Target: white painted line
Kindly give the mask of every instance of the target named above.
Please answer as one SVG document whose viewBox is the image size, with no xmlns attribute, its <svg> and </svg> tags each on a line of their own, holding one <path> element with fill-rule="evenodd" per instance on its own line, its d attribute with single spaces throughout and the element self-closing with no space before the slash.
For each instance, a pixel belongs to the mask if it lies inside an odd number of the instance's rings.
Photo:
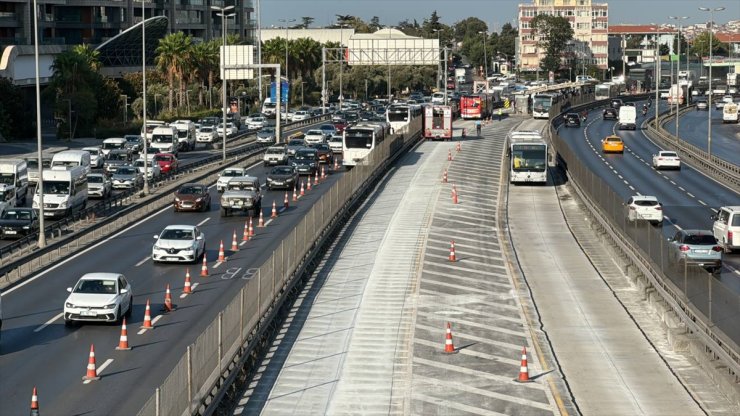
<svg viewBox="0 0 740 416">
<path fill-rule="evenodd" d="M 197 226 L 201 226 L 202 225 L 211 219 L 209 218 L 211 217 L 208 217 L 204 219 L 204 220 L 197 224 Z"/>
<path fill-rule="evenodd" d="M 635 188 L 631 185 L 629 185 L 629 188 L 633 191 L 635 191 Z"/>
<path fill-rule="evenodd" d="M 213 269 L 217 268 L 223 263 L 219 261 L 218 261 L 213 267 Z"/>
<path fill-rule="evenodd" d="M 152 325 L 153 325 L 163 317 L 165 315 L 159 315 L 155 316 L 152 320 Z"/>
<path fill-rule="evenodd" d="M 239 245 L 240 247 L 246 244 L 247 242 L 248 241 L 243 241 L 239 243 Z"/>
<path fill-rule="evenodd" d="M 687 191 L 687 195 L 693 198 L 694 198 L 696 197 L 692 194 L 688 192 Z"/>
<path fill-rule="evenodd" d="M 96 368 L 97 375 L 100 376 L 104 369 L 111 364 L 114 360 L 109 358 L 109 359 L 104 362 L 103 364 Z M 88 384 L 93 380 L 85 380 L 84 379 L 83 384 Z"/>
<path fill-rule="evenodd" d="M 720 212 L 716 209 L 712 208 L 710 208 L 713 212 L 717 213 Z"/>
<path fill-rule="evenodd" d="M 622 175 L 621 174 L 617 174 L 618 178 L 620 179 L 624 179 Z"/>
<path fill-rule="evenodd" d="M 273 220 L 273 218 L 271 218 L 265 222 L 264 225 L 265 227 L 269 225 Z"/>
<path fill-rule="evenodd" d="M 705 206 L 707 205 L 704 201 L 700 200 L 698 200 L 699 203 Z"/>
<path fill-rule="evenodd" d="M 672 180 L 670 180 L 670 183 L 674 185 L 677 185 L 676 182 L 675 182 Z"/>
<path fill-rule="evenodd" d="M 62 312 L 49 319 L 47 322 L 40 326 L 35 329 L 34 328 L 34 332 L 39 332 L 51 324 L 58 319 L 62 317 L 64 313 Z"/>
<path fill-rule="evenodd" d="M 679 186 L 678 189 L 680 189 L 682 191 L 686 192 L 686 191 L 683 187 Z"/>
<path fill-rule="evenodd" d="M 629 185 L 629 182 L 625 180 L 623 180 L 624 184 Z"/>
<path fill-rule="evenodd" d="M 136 262 L 135 267 L 138 267 L 142 265 L 151 258 L 148 256 L 146 257 L 137 263 Z"/>
<path fill-rule="evenodd" d="M 194 283 L 193 285 L 192 283 L 191 290 L 194 291 L 199 285 L 199 283 Z"/>
</svg>

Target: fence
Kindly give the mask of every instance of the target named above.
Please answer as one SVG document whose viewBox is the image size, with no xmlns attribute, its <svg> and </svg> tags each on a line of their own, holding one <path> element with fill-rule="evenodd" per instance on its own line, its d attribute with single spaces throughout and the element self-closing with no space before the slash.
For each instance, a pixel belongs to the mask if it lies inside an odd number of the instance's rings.
<svg viewBox="0 0 740 416">
<path fill-rule="evenodd" d="M 389 157 L 419 136 L 419 132 L 401 131 L 384 141 L 373 150 L 367 164 L 354 167 L 339 179 L 311 208 L 296 226 L 226 307 L 186 351 L 170 374 L 138 413 L 143 416 L 171 416 L 197 413 L 208 396 L 224 381 L 223 372 L 232 370 L 232 365 L 251 349 L 251 343 L 261 328 L 260 322 L 269 322 L 267 315 L 274 313 L 297 276 L 301 274 L 312 254 L 313 249 L 320 246 L 330 231 L 330 226 L 348 205 L 389 162 Z"/>
</svg>

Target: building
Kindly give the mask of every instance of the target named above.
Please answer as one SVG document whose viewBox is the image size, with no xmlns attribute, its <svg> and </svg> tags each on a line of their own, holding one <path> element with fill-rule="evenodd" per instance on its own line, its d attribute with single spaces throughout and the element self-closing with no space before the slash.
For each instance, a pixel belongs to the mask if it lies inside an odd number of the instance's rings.
<svg viewBox="0 0 740 416">
<path fill-rule="evenodd" d="M 663 44 L 668 45 L 672 50 L 675 37 L 677 33 L 677 27 L 670 25 L 660 25 L 650 24 L 646 25 L 624 24 L 614 24 L 609 26 L 608 35 L 609 42 L 608 53 L 608 57 L 610 61 L 623 61 L 627 64 L 638 63 L 636 64 L 649 63 L 654 63 L 656 55 L 655 52 L 656 38 L 658 45 Z M 626 48 L 626 38 L 639 37 L 639 48 Z"/>
<path fill-rule="evenodd" d="M 542 14 L 564 17 L 569 21 L 574 32 L 573 41 L 569 51 L 564 52 L 564 64 L 569 66 L 576 64 L 596 65 L 601 69 L 607 69 L 607 60 L 608 4 L 596 4 L 590 0 L 533 0 L 533 4 L 519 4 L 519 32 L 517 56 L 517 61 L 520 71 L 538 71 L 541 59 L 545 57 L 545 52 L 537 47 L 539 39 L 534 36 L 530 23 L 535 16 Z"/>
<path fill-rule="evenodd" d="M 37 0 L 39 15 L 40 45 L 71 45 L 84 44 L 99 45 L 142 21 L 142 3 L 138 0 Z M 222 20 L 212 8 L 235 4 L 235 16 L 228 20 L 227 27 L 229 34 L 237 34 L 246 39 L 254 39 L 253 0 L 243 0 L 145 0 L 144 5 L 146 19 L 156 16 L 165 16 L 168 21 L 168 32 L 181 31 L 193 37 L 194 41 L 221 38 L 222 27 Z M 12 45 L 33 45 L 33 15 L 32 2 L 27 0 L 10 0 L 0 2 L 0 48 Z"/>
<path fill-rule="evenodd" d="M 346 46 L 349 40 L 355 33 L 354 28 L 310 28 L 306 29 L 284 28 L 266 28 L 262 27 L 260 34 L 262 43 L 279 38 L 291 40 L 306 38 L 312 39 L 320 43 L 332 42 Z"/>
</svg>

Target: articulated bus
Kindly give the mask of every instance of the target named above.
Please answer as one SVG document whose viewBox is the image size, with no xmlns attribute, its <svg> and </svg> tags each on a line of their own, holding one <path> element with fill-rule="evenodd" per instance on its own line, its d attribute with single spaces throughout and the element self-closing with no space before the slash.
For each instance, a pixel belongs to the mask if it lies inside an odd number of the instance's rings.
<svg viewBox="0 0 740 416">
<path fill-rule="evenodd" d="M 422 132 L 425 139 L 436 140 L 452 140 L 453 130 L 452 122 L 453 118 L 451 106 L 439 105 L 425 105 L 423 112 L 423 125 Z"/>
<path fill-rule="evenodd" d="M 377 124 L 368 122 L 364 122 L 345 128 L 343 135 L 343 165 L 349 168 L 366 163 L 368 155 L 384 140 L 388 130 L 385 125 Z"/>
<path fill-rule="evenodd" d="M 507 152 L 510 164 L 510 183 L 535 183 L 546 184 L 547 178 L 548 145 L 539 132 L 533 131 L 516 131 L 508 134 L 508 147 Z"/>
<path fill-rule="evenodd" d="M 545 93 L 534 95 L 532 102 L 532 112 L 533 118 L 538 119 L 548 119 L 551 107 L 559 101 L 560 95 L 556 93 Z"/>
<path fill-rule="evenodd" d="M 595 86 L 595 100 L 602 100 L 611 98 L 615 97 L 619 95 L 619 85 L 614 83 L 609 82 L 600 84 Z"/>
<path fill-rule="evenodd" d="M 412 120 L 421 116 L 422 114 L 422 110 L 420 105 L 412 104 L 395 104 L 388 107 L 386 111 L 386 118 L 391 128 L 391 133 L 395 133 L 397 131 L 410 124 Z"/>
<path fill-rule="evenodd" d="M 477 119 L 481 120 L 489 117 L 491 112 L 492 107 L 491 96 L 488 94 L 477 94 L 473 95 L 465 95 L 460 97 L 460 115 L 462 119 Z"/>
</svg>

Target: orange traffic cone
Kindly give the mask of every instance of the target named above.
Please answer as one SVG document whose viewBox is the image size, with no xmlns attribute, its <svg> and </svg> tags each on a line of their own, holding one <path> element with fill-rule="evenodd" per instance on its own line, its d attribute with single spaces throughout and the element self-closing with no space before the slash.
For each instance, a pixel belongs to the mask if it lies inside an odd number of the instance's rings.
<svg viewBox="0 0 740 416">
<path fill-rule="evenodd" d="M 94 346 L 95 345 L 91 344 L 89 355 L 89 358 L 88 362 L 86 375 L 81 379 L 86 380 L 98 380 L 101 378 L 97 375 L 96 366 L 95 355 L 94 350 Z"/>
<path fill-rule="evenodd" d="M 443 183 L 447 183 L 448 181 L 448 173 L 446 169 L 445 168 L 443 175 L 442 181 Z"/>
<path fill-rule="evenodd" d="M 312 187 L 311 180 L 310 176 L 309 176 L 306 181 L 306 192 L 311 191 Z"/>
<path fill-rule="evenodd" d="M 305 196 L 304 183 L 303 179 L 302 181 L 301 179 L 300 191 L 300 195 L 301 197 Z"/>
<path fill-rule="evenodd" d="M 448 154 L 447 159 L 448 161 L 452 161 L 452 158 L 451 149 L 448 149 Z"/>
<path fill-rule="evenodd" d="M 336 171 L 339 169 L 338 161 L 335 158 L 334 163 L 333 170 Z"/>
<path fill-rule="evenodd" d="M 234 229 L 232 239 L 231 251 L 234 252 L 238 251 L 238 244 L 236 232 Z"/>
<path fill-rule="evenodd" d="M 128 343 L 127 334 L 126 318 L 124 317 L 123 321 L 122 322 L 121 334 L 120 335 L 119 344 L 116 348 L 116 350 L 131 350 L 131 348 Z"/>
<path fill-rule="evenodd" d="M 458 204 L 458 193 L 457 193 L 455 185 L 453 183 L 452 190 L 452 198 L 453 204 Z"/>
<path fill-rule="evenodd" d="M 248 225 L 247 221 L 245 221 L 243 234 L 242 241 L 246 242 L 247 241 L 249 240 L 249 232 Z"/>
<path fill-rule="evenodd" d="M 457 142 L 456 147 L 456 151 L 459 152 L 462 150 L 461 147 L 461 142 Z"/>
<path fill-rule="evenodd" d="M 33 416 L 39 416 L 39 409 L 37 393 L 37 388 L 34 386 L 32 394 L 31 403 L 30 415 Z"/>
<path fill-rule="evenodd" d="M 224 262 L 226 261 L 224 249 L 223 240 L 221 240 L 220 243 L 218 257 L 218 262 Z"/>
<path fill-rule="evenodd" d="M 457 262 L 455 249 L 455 244 L 454 240 L 451 240 L 450 246 L 449 259 L 450 262 Z"/>
<path fill-rule="evenodd" d="M 166 312 L 170 312 L 175 310 L 175 306 L 172 304 L 171 293 L 169 284 L 167 284 L 166 287 L 165 297 L 163 311 Z"/>
<path fill-rule="evenodd" d="M 271 218 L 275 218 L 279 216 L 278 215 L 276 207 L 276 203 L 274 200 L 273 202 L 271 216 Z"/>
<path fill-rule="evenodd" d="M 294 187 L 292 195 L 292 198 L 293 202 L 296 202 L 298 199 L 296 188 Z"/>
<path fill-rule="evenodd" d="M 206 253 L 204 252 L 203 256 L 203 260 L 202 265 L 200 276 L 202 277 L 206 277 L 209 275 L 208 272 L 207 261 L 206 257 Z"/>
<path fill-rule="evenodd" d="M 189 267 L 186 271 L 185 280 L 183 289 L 183 293 L 188 294 L 192 293 L 191 278 L 189 271 Z"/>
<path fill-rule="evenodd" d="M 321 179 L 322 181 L 326 179 L 325 165 L 324 167 L 322 164 L 321 169 Z"/>
<path fill-rule="evenodd" d="M 152 320 L 151 316 L 150 303 L 149 299 L 147 299 L 145 311 L 145 315 L 143 323 L 141 327 L 139 328 L 144 329 L 153 329 Z"/>
<path fill-rule="evenodd" d="M 451 325 L 448 321 L 446 329 L 444 353 L 450 354 L 452 353 L 456 353 L 457 351 L 454 346 L 453 341 L 451 329 Z"/>
<path fill-rule="evenodd" d="M 263 212 L 261 209 L 260 212 L 258 222 L 258 227 L 260 228 L 265 226 Z M 273 205 L 274 207 L 274 203 L 273 201 Z"/>
<path fill-rule="evenodd" d="M 319 172 L 318 169 L 315 173 L 314 178 L 314 185 L 318 185 L 319 183 Z"/>
<path fill-rule="evenodd" d="M 254 238 L 255 233 L 253 225 L 252 219 L 250 216 L 249 220 L 249 224 L 248 222 L 249 228 L 249 234 L 250 240 L 253 236 Z"/>
<path fill-rule="evenodd" d="M 534 381 L 529 378 L 526 347 L 523 347 L 522 351 L 521 362 L 520 372 L 518 377 L 515 381 L 522 383 Z"/>
<path fill-rule="evenodd" d="M 284 205 L 284 209 L 288 209 L 289 207 L 289 202 L 288 193 L 286 190 L 283 203 Z"/>
</svg>

